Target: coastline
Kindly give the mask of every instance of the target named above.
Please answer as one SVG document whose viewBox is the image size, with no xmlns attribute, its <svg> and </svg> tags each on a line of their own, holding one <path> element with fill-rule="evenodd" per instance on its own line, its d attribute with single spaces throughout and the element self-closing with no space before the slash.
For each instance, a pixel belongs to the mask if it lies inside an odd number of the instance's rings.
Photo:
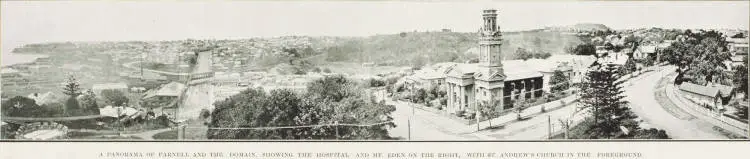
<svg viewBox="0 0 750 159">
<path fill-rule="evenodd" d="M 38 58 L 48 57 L 48 55 L 39 54 L 35 54 L 29 53 L 30 54 L 22 53 L 2 53 L 2 55 L 0 55 L 0 64 L 2 64 L 2 67 L 6 67 L 21 64 L 31 63 L 35 62 Z"/>
</svg>

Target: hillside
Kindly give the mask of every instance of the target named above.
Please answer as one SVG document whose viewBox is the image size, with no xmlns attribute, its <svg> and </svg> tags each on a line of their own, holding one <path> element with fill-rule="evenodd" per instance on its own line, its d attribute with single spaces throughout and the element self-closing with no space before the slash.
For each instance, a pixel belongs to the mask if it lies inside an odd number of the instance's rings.
<svg viewBox="0 0 750 159">
<path fill-rule="evenodd" d="M 477 33 L 433 32 L 412 32 L 406 33 L 403 37 L 399 34 L 380 35 L 363 38 L 353 39 L 335 46 L 324 49 L 328 61 L 338 61 L 371 62 L 381 64 L 392 64 L 399 65 L 424 63 L 428 61 L 433 62 L 463 62 L 475 58 L 477 53 L 478 41 Z M 574 46 L 583 43 L 582 40 L 574 35 L 568 35 L 557 32 L 527 31 L 523 32 L 511 32 L 503 33 L 503 44 L 501 48 L 506 59 L 514 59 L 515 50 L 522 48 L 531 50 L 548 52 L 552 54 L 564 54 L 565 46 Z"/>
<path fill-rule="evenodd" d="M 610 28 L 605 25 L 601 24 L 589 23 L 578 23 L 580 24 L 575 24 L 569 27 L 576 30 L 593 32 L 594 31 L 607 31 L 611 30 Z"/>
<path fill-rule="evenodd" d="M 133 61 L 142 52 L 149 52 L 153 55 L 175 56 L 177 54 L 166 54 L 174 51 L 159 51 L 164 49 L 171 50 L 191 50 L 197 47 L 212 50 L 216 59 L 226 67 L 243 67 L 247 65 L 254 67 L 272 67 L 278 64 L 288 62 L 293 55 L 297 58 L 317 57 L 306 60 L 315 66 L 327 62 L 341 62 L 372 63 L 380 65 L 392 65 L 396 66 L 419 65 L 429 62 L 463 62 L 476 58 L 478 43 L 477 33 L 444 32 L 407 32 L 399 34 L 387 34 L 364 37 L 293 37 L 259 38 L 235 40 L 221 40 L 197 41 L 193 40 L 148 42 L 112 42 L 90 43 L 61 43 L 31 44 L 15 50 L 20 53 L 36 53 L 51 54 L 57 58 L 63 58 L 66 62 L 85 60 L 81 59 L 69 60 L 62 57 L 86 57 L 99 54 L 108 54 L 118 58 L 122 61 Z M 515 51 L 519 48 L 530 50 L 548 52 L 552 54 L 563 54 L 566 47 L 573 46 L 583 43 L 581 39 L 574 35 L 536 30 L 532 31 L 503 33 L 503 44 L 501 49 L 506 59 L 513 59 Z M 239 61 L 240 66 L 234 66 Z"/>
</svg>

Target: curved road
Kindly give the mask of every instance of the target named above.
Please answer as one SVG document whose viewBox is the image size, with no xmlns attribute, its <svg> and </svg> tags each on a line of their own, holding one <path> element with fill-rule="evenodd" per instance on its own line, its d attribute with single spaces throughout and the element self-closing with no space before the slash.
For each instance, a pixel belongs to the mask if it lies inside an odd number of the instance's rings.
<svg viewBox="0 0 750 159">
<path fill-rule="evenodd" d="M 659 105 L 654 94 L 660 79 L 664 77 L 668 74 L 675 71 L 675 66 L 664 66 L 661 71 L 645 75 L 642 79 L 635 83 L 626 83 L 625 95 L 628 97 L 624 98 L 629 101 L 633 112 L 634 112 L 644 121 L 641 125 L 642 128 L 651 128 L 664 129 L 671 138 L 676 139 L 727 139 L 727 137 L 713 130 L 713 125 L 704 121 L 698 120 L 692 120 L 695 118 L 679 118 L 669 112 Z"/>
</svg>

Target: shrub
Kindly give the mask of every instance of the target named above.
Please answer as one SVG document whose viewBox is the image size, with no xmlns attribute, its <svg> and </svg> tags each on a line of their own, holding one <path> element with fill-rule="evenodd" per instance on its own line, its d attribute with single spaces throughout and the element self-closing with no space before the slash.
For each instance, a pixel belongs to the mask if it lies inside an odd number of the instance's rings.
<svg viewBox="0 0 750 159">
<path fill-rule="evenodd" d="M 458 110 L 460 111 L 456 111 L 455 114 L 457 117 L 463 117 L 465 112 L 464 110 Z"/>
</svg>

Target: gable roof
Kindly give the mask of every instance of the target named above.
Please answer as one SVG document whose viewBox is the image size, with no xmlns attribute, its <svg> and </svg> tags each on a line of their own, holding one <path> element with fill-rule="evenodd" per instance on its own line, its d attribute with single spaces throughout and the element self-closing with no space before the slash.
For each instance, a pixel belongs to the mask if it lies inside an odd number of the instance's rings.
<svg viewBox="0 0 750 159">
<path fill-rule="evenodd" d="M 732 86 L 730 86 L 719 84 L 714 83 L 710 84 L 710 87 L 716 88 L 723 97 L 727 97 L 731 96 L 732 93 L 734 89 Z"/>
<path fill-rule="evenodd" d="M 171 96 L 176 97 L 181 96 L 182 92 L 186 87 L 185 84 L 184 84 L 177 82 L 170 82 L 170 83 L 163 85 L 157 89 L 152 90 L 148 91 L 144 97 L 145 98 L 150 98 L 156 96 Z"/>
<path fill-rule="evenodd" d="M 719 89 L 712 87 L 708 87 L 691 83 L 687 83 L 687 82 L 680 85 L 679 88 L 681 90 L 698 94 L 711 97 L 715 97 L 719 95 Z"/>
<path fill-rule="evenodd" d="M 93 90 L 97 90 L 114 89 L 126 89 L 128 88 L 127 84 L 123 83 L 105 83 L 101 84 L 94 84 L 92 87 Z"/>
</svg>

